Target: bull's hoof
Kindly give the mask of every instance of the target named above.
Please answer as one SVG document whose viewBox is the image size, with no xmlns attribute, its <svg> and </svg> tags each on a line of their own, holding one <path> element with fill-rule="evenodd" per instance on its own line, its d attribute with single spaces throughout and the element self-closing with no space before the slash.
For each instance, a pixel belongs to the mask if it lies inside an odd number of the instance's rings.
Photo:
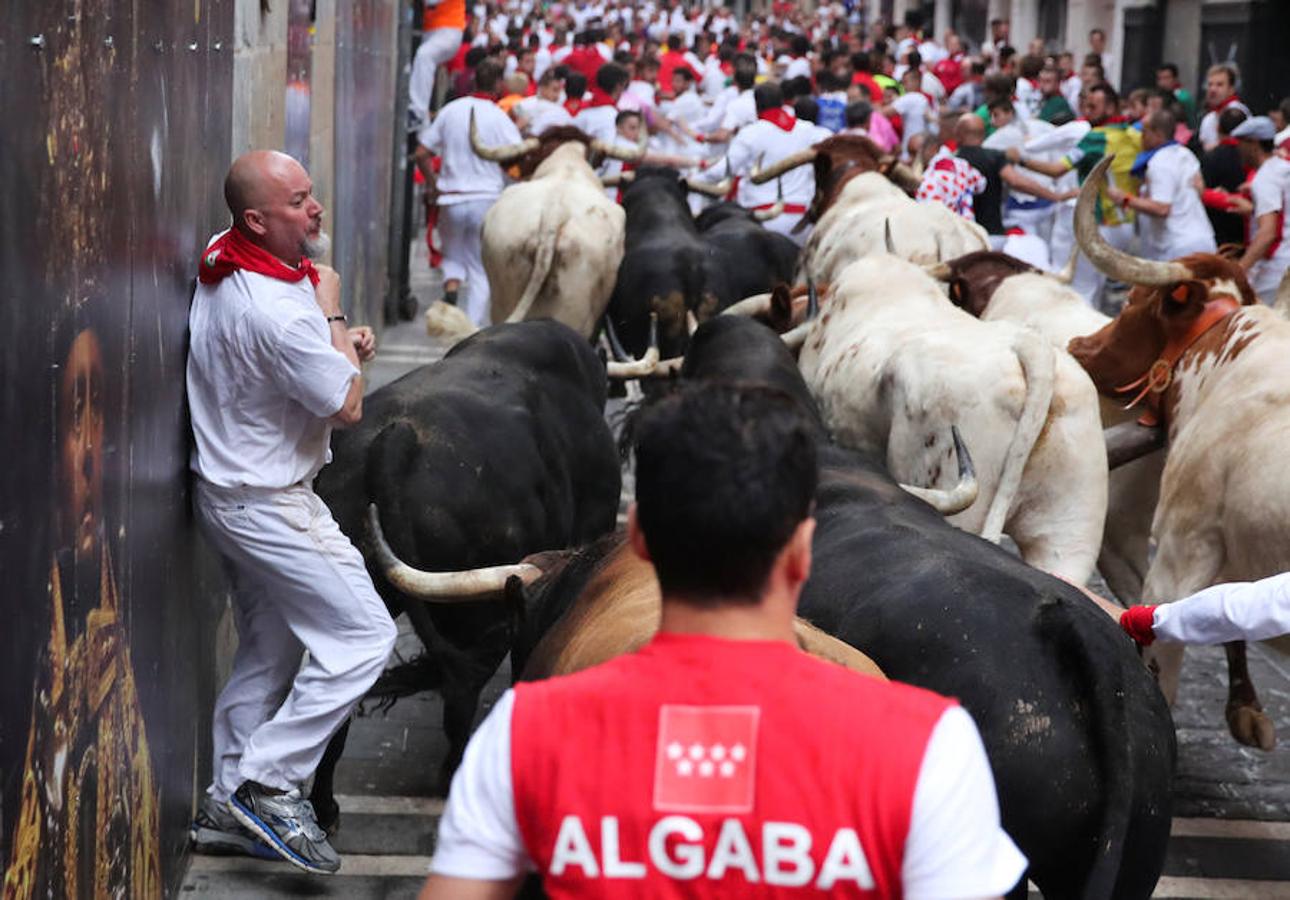
<svg viewBox="0 0 1290 900">
<path fill-rule="evenodd" d="M 1271 719 L 1257 706 L 1228 703 L 1226 716 L 1230 732 L 1236 741 L 1244 745 L 1257 748 L 1267 752 L 1273 750 L 1276 742 L 1275 727 Z"/>
</svg>

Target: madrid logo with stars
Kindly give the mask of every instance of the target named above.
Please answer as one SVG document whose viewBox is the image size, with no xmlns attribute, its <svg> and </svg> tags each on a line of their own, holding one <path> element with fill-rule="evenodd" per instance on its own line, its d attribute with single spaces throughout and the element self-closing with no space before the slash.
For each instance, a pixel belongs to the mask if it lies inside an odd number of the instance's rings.
<svg viewBox="0 0 1290 900">
<path fill-rule="evenodd" d="M 760 708 L 755 706 L 686 706 L 668 704 L 660 708 L 659 737 L 656 755 L 653 806 L 660 812 L 742 813 L 752 810 L 755 790 L 756 748 Z"/>
</svg>

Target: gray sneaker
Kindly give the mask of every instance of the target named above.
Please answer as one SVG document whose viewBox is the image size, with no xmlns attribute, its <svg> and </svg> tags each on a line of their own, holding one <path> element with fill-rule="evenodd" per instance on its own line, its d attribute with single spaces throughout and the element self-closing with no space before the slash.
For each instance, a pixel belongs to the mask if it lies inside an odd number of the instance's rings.
<svg viewBox="0 0 1290 900">
<path fill-rule="evenodd" d="M 317 823 L 312 805 L 295 790 L 280 794 L 270 793 L 255 782 L 243 782 L 228 803 L 229 812 L 244 826 L 263 841 L 281 857 L 304 871 L 317 874 L 334 874 L 341 866 L 340 857 L 328 842 L 324 832 Z"/>
<path fill-rule="evenodd" d="M 206 794 L 202 799 L 195 817 L 190 827 L 190 838 L 195 852 L 212 855 L 244 855 L 264 859 L 278 860 L 278 854 L 243 826 L 228 810 L 226 805 L 216 801 Z"/>
</svg>

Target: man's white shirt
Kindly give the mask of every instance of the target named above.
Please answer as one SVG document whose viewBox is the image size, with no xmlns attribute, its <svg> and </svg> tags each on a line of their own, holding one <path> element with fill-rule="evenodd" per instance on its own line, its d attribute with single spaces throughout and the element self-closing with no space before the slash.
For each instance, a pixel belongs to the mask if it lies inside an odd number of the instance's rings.
<svg viewBox="0 0 1290 900">
<path fill-rule="evenodd" d="M 1138 218 L 1140 230 L 1152 259 L 1169 260 L 1197 252 L 1215 253 L 1216 247 L 1213 229 L 1193 181 L 1201 172 L 1196 156 L 1180 144 L 1172 144 L 1160 148 L 1149 160 L 1141 192 L 1142 197 L 1171 205 L 1170 214 L 1164 218 L 1142 213 Z"/>
<path fill-rule="evenodd" d="M 1000 825 L 995 784 L 976 725 L 962 707 L 952 707 L 940 717 L 929 740 L 917 778 L 902 866 L 903 895 L 911 900 L 925 898 L 997 896 L 1012 888 L 1025 870 L 1026 860 Z M 453 782 L 439 829 L 431 871 L 442 875 L 477 879 L 506 880 L 531 872 L 535 867 L 523 844 L 516 817 L 512 776 L 511 729 L 514 693 L 508 689 L 471 739 Z"/>
<path fill-rule="evenodd" d="M 430 124 L 420 130 L 418 140 L 426 148 L 441 155 L 444 162 L 435 183 L 439 192 L 438 204 L 442 206 L 471 201 L 497 198 L 505 185 L 505 177 L 498 163 L 483 159 L 475 153 L 470 141 L 470 119 L 473 111 L 480 141 L 488 146 L 511 145 L 521 142 L 522 137 L 513 121 L 492 101 L 470 96 L 457 99 L 445 105 Z"/>
</svg>

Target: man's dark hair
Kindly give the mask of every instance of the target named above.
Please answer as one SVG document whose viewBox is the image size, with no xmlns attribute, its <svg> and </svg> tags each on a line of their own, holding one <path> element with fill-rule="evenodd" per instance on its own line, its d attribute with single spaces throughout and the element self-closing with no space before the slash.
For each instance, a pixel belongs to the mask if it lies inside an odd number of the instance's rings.
<svg viewBox="0 0 1290 900">
<path fill-rule="evenodd" d="M 920 68 L 923 61 L 920 53 L 916 50 L 911 50 L 907 55 L 907 64 L 910 69 L 916 70 Z"/>
<path fill-rule="evenodd" d="M 817 123 L 819 110 L 817 101 L 812 96 L 799 96 L 794 102 L 794 113 L 797 118 L 813 123 Z"/>
<path fill-rule="evenodd" d="M 973 77 L 980 76 L 984 76 L 986 71 L 986 65 L 984 61 L 979 59 L 973 59 L 970 64 L 970 75 Z"/>
<path fill-rule="evenodd" d="M 790 47 L 794 55 L 801 57 L 806 55 L 810 50 L 811 45 L 809 40 L 805 35 L 797 34 L 790 39 Z"/>
<path fill-rule="evenodd" d="M 779 108 L 784 105 L 783 93 L 779 82 L 766 81 L 754 87 L 754 100 L 757 113 Z"/>
<path fill-rule="evenodd" d="M 873 111 L 873 106 L 869 101 L 860 100 L 848 104 L 845 109 L 845 120 L 848 128 L 867 127 Z"/>
<path fill-rule="evenodd" d="M 1097 35 L 1105 39 L 1105 34 L 1104 30 L 1098 27 L 1095 27 L 1090 30 L 1089 35 L 1090 39 L 1093 35 Z"/>
<path fill-rule="evenodd" d="M 1022 77 L 1033 80 L 1038 78 L 1039 74 L 1045 68 L 1045 58 L 1040 56 L 1026 55 L 1021 60 L 1019 66 L 1019 72 Z"/>
<path fill-rule="evenodd" d="M 1164 136 L 1167 140 L 1173 138 L 1177 124 L 1177 120 L 1172 112 L 1167 109 L 1162 109 L 1151 114 L 1143 126 L 1148 127 L 1153 131 Z"/>
<path fill-rule="evenodd" d="M 488 50 L 483 47 L 472 47 L 468 50 L 464 61 L 466 68 L 472 69 L 478 66 L 488 55 Z"/>
<path fill-rule="evenodd" d="M 475 89 L 482 92 L 494 92 L 503 74 L 503 66 L 491 58 L 487 58 L 479 63 L 475 68 Z"/>
<path fill-rule="evenodd" d="M 643 117 L 640 112 L 636 110 L 623 110 L 617 113 L 615 120 L 615 125 L 620 126 L 630 119 L 635 118 L 639 119 Z"/>
<path fill-rule="evenodd" d="M 869 73 L 871 70 L 871 61 L 869 53 L 861 51 L 851 55 L 851 63 L 853 71 L 857 73 Z"/>
<path fill-rule="evenodd" d="M 694 82 L 695 78 L 693 71 L 687 66 L 678 66 L 672 69 L 672 73 L 673 77 L 680 75 L 685 81 L 692 83 Z"/>
<path fill-rule="evenodd" d="M 1219 114 L 1217 125 L 1218 132 L 1222 135 L 1228 135 L 1248 117 L 1245 111 L 1237 107 L 1230 105 Z"/>
<path fill-rule="evenodd" d="M 1003 66 L 1017 54 L 1017 50 L 1013 47 L 1009 45 L 1004 45 L 997 50 L 997 60 L 999 65 Z"/>
<path fill-rule="evenodd" d="M 726 600 L 758 603 L 777 555 L 810 512 L 818 477 L 813 425 L 792 398 L 774 388 L 718 382 L 693 383 L 645 410 L 639 418 L 635 444 L 637 515 L 663 593 L 702 605 Z"/>
<path fill-rule="evenodd" d="M 621 87 L 625 87 L 629 84 L 631 79 L 628 71 L 615 63 L 606 63 L 597 70 L 595 77 L 597 86 L 606 93 L 612 95 L 615 90 Z"/>
<path fill-rule="evenodd" d="M 987 110 L 992 112 L 997 109 L 1003 110 L 1015 115 L 1015 108 L 1013 103 L 1010 98 L 1004 97 L 996 97 L 987 104 Z"/>
<path fill-rule="evenodd" d="M 670 34 L 666 40 L 666 44 L 669 50 L 674 52 L 682 49 L 684 45 L 682 35 L 678 34 Z"/>
<path fill-rule="evenodd" d="M 587 91 L 587 79 L 584 73 L 574 70 L 569 70 L 565 79 L 565 92 L 568 99 L 581 99 Z"/>
<path fill-rule="evenodd" d="M 1179 76 L 1179 67 L 1175 64 L 1171 62 L 1165 62 L 1158 66 L 1156 70 L 1157 72 L 1164 71 L 1170 72 L 1173 78 L 1177 80 Z"/>
<path fill-rule="evenodd" d="M 751 53 L 741 52 L 734 57 L 733 64 L 733 81 L 737 88 L 742 91 L 752 88 L 756 81 L 757 69 L 756 59 Z"/>
<path fill-rule="evenodd" d="M 1118 108 L 1120 104 L 1120 98 L 1114 87 L 1105 81 L 1101 81 L 1089 87 L 1089 93 L 1102 93 L 1107 103 L 1114 108 Z"/>
<path fill-rule="evenodd" d="M 782 82 L 781 89 L 784 103 L 789 104 L 795 103 L 797 98 L 811 95 L 812 91 L 810 79 L 805 76 L 799 76 Z"/>
<path fill-rule="evenodd" d="M 1014 95 L 1016 80 L 1011 76 L 1000 73 L 994 73 L 985 78 L 982 87 L 987 102 L 994 99 L 1003 98 L 1009 99 Z"/>
</svg>

